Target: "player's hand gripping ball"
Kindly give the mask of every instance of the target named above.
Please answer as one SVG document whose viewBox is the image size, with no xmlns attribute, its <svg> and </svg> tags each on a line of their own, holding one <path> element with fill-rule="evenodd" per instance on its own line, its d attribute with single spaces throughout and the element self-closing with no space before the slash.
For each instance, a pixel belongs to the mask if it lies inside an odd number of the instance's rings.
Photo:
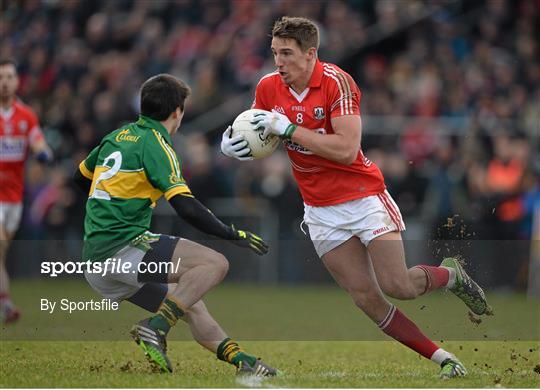
<svg viewBox="0 0 540 390">
<path fill-rule="evenodd" d="M 264 158 L 273 153 L 280 143 L 280 138 L 271 134 L 265 137 L 263 129 L 254 129 L 252 122 L 254 119 L 254 115 L 264 113 L 271 113 L 267 111 L 258 109 L 251 109 L 240 113 L 231 126 L 223 133 L 221 145 L 221 149 L 224 154 L 242 161 Z"/>
<path fill-rule="evenodd" d="M 282 114 L 275 110 L 270 111 L 272 112 L 265 111 L 254 113 L 251 123 L 255 130 L 263 130 L 263 136 L 276 135 L 284 139 L 291 139 L 292 136 L 297 127 L 297 126 L 290 121 L 286 115 Z"/>
</svg>

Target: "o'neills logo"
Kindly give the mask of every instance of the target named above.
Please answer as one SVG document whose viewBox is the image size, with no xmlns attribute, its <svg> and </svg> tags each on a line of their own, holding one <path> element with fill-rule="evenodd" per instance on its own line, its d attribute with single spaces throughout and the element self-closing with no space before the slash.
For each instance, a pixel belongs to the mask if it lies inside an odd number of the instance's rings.
<svg viewBox="0 0 540 390">
<path fill-rule="evenodd" d="M 390 228 L 386 226 L 384 227 L 383 227 L 373 231 L 373 235 L 377 235 L 384 232 L 389 231 L 390 229 Z"/>
<path fill-rule="evenodd" d="M 178 184 L 184 182 L 182 181 L 184 180 L 176 175 L 172 174 L 168 176 L 171 184 Z"/>
<path fill-rule="evenodd" d="M 131 142 L 136 142 L 139 140 L 140 136 L 137 136 L 129 135 L 130 131 L 129 129 L 125 129 L 118 133 L 115 139 L 118 142 L 126 141 Z"/>
</svg>

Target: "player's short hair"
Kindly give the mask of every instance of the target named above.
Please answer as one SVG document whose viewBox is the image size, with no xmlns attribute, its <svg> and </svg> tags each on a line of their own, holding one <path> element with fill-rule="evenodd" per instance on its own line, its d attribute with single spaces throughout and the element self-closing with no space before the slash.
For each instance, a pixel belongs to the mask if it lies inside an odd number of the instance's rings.
<svg viewBox="0 0 540 390">
<path fill-rule="evenodd" d="M 272 37 L 295 40 L 302 50 L 305 51 L 312 47 L 318 49 L 319 45 L 319 31 L 317 25 L 312 21 L 306 18 L 300 17 L 294 17 L 284 16 L 277 20 L 274 25 L 272 31 Z"/>
<path fill-rule="evenodd" d="M 179 107 L 183 111 L 186 98 L 190 95 L 191 89 L 184 81 L 169 74 L 160 74 L 150 78 L 143 83 L 140 93 L 140 110 L 142 115 L 146 116 L 159 121 L 164 121 Z"/>
<path fill-rule="evenodd" d="M 15 60 L 8 58 L 1 58 L 0 61 L 0 66 L 12 65 L 15 69 L 16 71 L 17 69 L 17 64 Z"/>
</svg>

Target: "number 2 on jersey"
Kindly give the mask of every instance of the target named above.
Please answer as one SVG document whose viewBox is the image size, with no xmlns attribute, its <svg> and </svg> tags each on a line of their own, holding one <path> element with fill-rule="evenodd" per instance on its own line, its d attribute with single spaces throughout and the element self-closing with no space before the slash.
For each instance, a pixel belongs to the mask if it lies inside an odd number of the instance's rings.
<svg viewBox="0 0 540 390">
<path fill-rule="evenodd" d="M 94 187 L 94 190 L 90 196 L 90 198 L 107 200 L 111 200 L 110 194 L 103 190 L 96 188 L 100 182 L 111 178 L 119 172 L 122 162 L 122 155 L 120 151 L 115 151 L 105 158 L 102 166 L 106 166 L 110 161 L 114 162 L 112 167 L 108 170 L 100 173 L 96 180 Z"/>
</svg>

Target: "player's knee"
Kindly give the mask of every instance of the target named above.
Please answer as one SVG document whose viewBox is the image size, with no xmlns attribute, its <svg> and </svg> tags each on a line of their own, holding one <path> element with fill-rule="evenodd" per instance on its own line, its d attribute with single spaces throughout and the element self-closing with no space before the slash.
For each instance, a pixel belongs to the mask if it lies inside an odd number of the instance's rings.
<svg viewBox="0 0 540 390">
<path fill-rule="evenodd" d="M 362 309 L 369 307 L 369 305 L 376 303 L 381 298 L 381 294 L 374 288 L 373 289 L 367 288 L 348 288 L 347 291 L 352 298 L 356 306 Z"/>
<path fill-rule="evenodd" d="M 229 268 L 229 263 L 225 256 L 218 252 L 212 251 L 209 255 L 207 259 L 207 263 L 212 269 L 220 278 L 220 280 L 223 279 L 228 272 Z"/>
<path fill-rule="evenodd" d="M 224 255 L 220 254 L 219 253 L 218 260 L 218 269 L 221 271 L 222 279 L 225 277 L 229 270 L 229 262 Z"/>
</svg>

